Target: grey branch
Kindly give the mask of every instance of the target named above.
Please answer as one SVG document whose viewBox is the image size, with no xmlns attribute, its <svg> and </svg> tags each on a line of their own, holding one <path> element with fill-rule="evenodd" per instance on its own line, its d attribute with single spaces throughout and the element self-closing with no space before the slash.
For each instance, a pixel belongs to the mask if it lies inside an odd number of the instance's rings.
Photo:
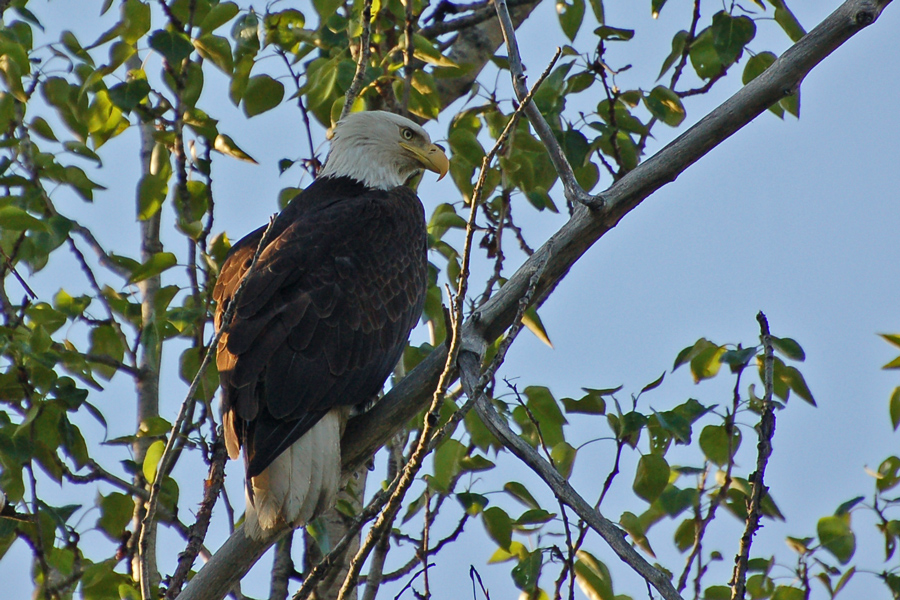
<svg viewBox="0 0 900 600">
<path fill-rule="evenodd" d="M 546 148 L 549 156 L 564 187 L 566 198 L 569 204 L 590 202 L 591 197 L 577 182 L 572 168 L 569 162 L 550 127 L 535 104 L 531 102 L 525 109 L 526 115 Z M 507 0 L 493 0 L 507 47 L 512 84 L 518 100 L 522 102 L 527 93 L 526 78 L 520 56 L 513 23 L 507 7 Z"/>
<path fill-rule="evenodd" d="M 818 64 L 851 37 L 875 21 L 891 0 L 848 0 L 811 32 L 782 55 L 771 67 L 691 128 L 600 195 L 593 196 L 587 206 L 577 206 L 570 220 L 527 260 L 498 292 L 472 315 L 464 325 L 463 335 L 492 340 L 501 335 L 514 320 L 520 298 L 527 293 L 532 274 L 543 264 L 543 270 L 536 285 L 534 303 L 546 299 L 581 256 L 626 215 L 659 188 L 673 181 L 691 165 L 783 97 L 794 92 L 807 74 Z M 350 420 L 342 442 L 343 470 L 351 471 L 364 463 L 390 438 L 399 424 L 405 423 L 428 403 L 446 360 L 446 347 L 437 349 L 387 394 L 371 411 Z M 181 593 L 179 600 L 222 598 L 274 540 L 260 542 L 247 538 L 239 528 Z"/>
</svg>

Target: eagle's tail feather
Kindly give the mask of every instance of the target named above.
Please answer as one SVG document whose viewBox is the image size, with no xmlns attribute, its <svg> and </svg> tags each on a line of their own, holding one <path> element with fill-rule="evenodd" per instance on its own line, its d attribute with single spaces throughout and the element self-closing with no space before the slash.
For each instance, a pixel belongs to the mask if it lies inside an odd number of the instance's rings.
<svg viewBox="0 0 900 600">
<path fill-rule="evenodd" d="M 251 479 L 252 493 L 248 488 L 244 530 L 248 537 L 261 540 L 269 536 L 272 530 L 287 525 L 297 527 L 305 524 L 332 506 L 339 487 L 341 466 L 340 451 L 340 441 L 347 410 L 336 409 L 329 412 L 303 436 L 274 460 L 263 472 Z"/>
</svg>

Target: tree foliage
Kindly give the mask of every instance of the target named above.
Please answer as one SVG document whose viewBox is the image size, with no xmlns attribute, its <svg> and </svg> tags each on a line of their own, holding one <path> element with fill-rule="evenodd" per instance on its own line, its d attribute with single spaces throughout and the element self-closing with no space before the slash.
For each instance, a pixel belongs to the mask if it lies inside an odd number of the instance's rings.
<svg viewBox="0 0 900 600">
<path fill-rule="evenodd" d="M 214 507 L 231 506 L 220 494 L 224 456 L 212 403 L 219 380 L 210 360 L 212 289 L 235 232 L 219 231 L 214 216 L 230 199 L 214 177 L 235 161 L 252 161 L 220 103 L 231 102 L 249 119 L 273 110 L 305 124 L 306 135 L 295 157 L 258 157 L 295 181 L 277 199 L 283 206 L 324 159 L 312 139 L 335 124 L 345 108 L 396 110 L 423 121 L 442 117 L 451 154 L 452 200 L 429 207 L 430 281 L 423 315 L 428 334 L 413 339 L 397 369 L 397 379 L 458 338 L 462 320 L 496 295 L 534 244 L 515 220 L 526 211 L 577 213 L 576 199 L 560 193 L 560 165 L 533 120 L 520 118 L 527 102 L 512 100 L 503 79 L 478 76 L 484 67 L 507 76 L 513 58 L 494 48 L 480 60 L 465 33 L 498 28 L 494 5 L 391 0 L 314 0 L 310 6 L 274 2 L 260 12 L 246 2 L 203 0 L 95 2 L 80 8 L 112 25 L 96 38 L 78 30 L 49 31 L 24 0 L 1 3 L 0 52 L 0 247 L 3 257 L 0 297 L 0 553 L 31 551 L 35 597 L 127 598 L 177 596 L 193 567 Z M 743 521 L 784 518 L 762 476 L 752 450 L 766 417 L 795 398 L 816 405 L 798 365 L 807 357 L 797 340 L 762 333 L 760 344 L 719 344 L 702 338 L 679 353 L 670 372 L 634 392 L 586 387 L 581 398 L 562 398 L 541 385 L 518 386 L 489 376 L 481 390 L 504 421 L 566 480 L 590 448 L 572 432 L 571 419 L 590 421 L 615 458 L 593 503 L 598 510 L 616 480 L 630 481 L 634 502 L 616 521 L 632 546 L 652 561 L 664 545 L 687 560 L 659 564 L 680 593 L 692 584 L 696 598 L 732 598 L 731 582 L 709 576 L 710 565 L 728 559 L 703 538 L 710 523 L 726 512 Z M 616 588 L 586 523 L 558 498 L 506 476 L 498 464 L 510 451 L 447 377 L 432 406 L 393 432 L 384 489 L 414 457 L 417 439 L 431 456 L 380 532 L 366 574 L 366 587 L 423 576 L 428 596 L 428 560 L 448 551 L 468 523 L 478 520 L 496 549 L 490 562 L 509 564 L 510 584 L 528 598 L 571 596 L 575 585 L 589 598 L 637 598 L 644 591 Z M 568 40 L 530 100 L 545 120 L 578 186 L 588 193 L 633 171 L 644 159 L 657 131 L 685 124 L 691 101 L 728 77 L 748 84 L 772 66 L 778 56 L 754 42 L 758 27 L 778 27 L 794 42 L 806 32 L 782 0 L 727 3 L 701 13 L 698 0 L 688 21 L 672 35 L 671 53 L 642 68 L 642 85 L 622 90 L 616 81 L 634 65 L 620 61 L 636 32 L 606 20 L 603 0 L 562 0 L 556 4 L 561 34 Z M 751 598 L 805 599 L 816 584 L 833 598 L 857 572 L 852 513 L 874 511 L 890 562 L 900 533 L 890 492 L 900 481 L 900 459 L 892 455 L 878 467 L 870 503 L 861 495 L 841 505 L 806 537 L 787 540 L 796 554 L 789 579 L 774 556 L 743 556 L 746 589 Z M 82 223 L 79 203 L 111 203 L 102 181 L 126 164 L 139 166 L 133 201 L 138 244 L 119 248 L 104 247 L 99 230 L 122 223 Z M 133 434 L 94 442 L 83 431 L 106 429 L 114 411 L 103 388 L 123 380 L 132 382 L 138 422 Z M 696 383 L 729 377 L 735 391 L 727 400 L 657 400 L 666 378 L 689 372 Z M 484 363 L 492 376 L 521 325 L 550 345 L 532 288 L 510 331 L 489 342 Z M 387 499 L 355 488 L 335 508 L 350 539 Z M 178 416 L 158 411 L 164 348 L 188 396 Z M 72 271 L 50 295 L 37 294 L 29 283 L 51 264 Z M 338 542 L 322 521 L 308 526 L 308 553 L 328 554 Z M 186 539 L 183 556 L 165 555 L 155 543 L 157 522 Z M 800 116 L 798 88 L 768 107 L 772 113 Z M 172 470 L 188 459 L 209 465 L 206 482 Z M 131 156 L 109 151 L 107 142 L 123 134 L 136 140 Z M 886 567 L 879 576 L 895 598 L 900 596 L 900 573 Z M 889 400 L 894 429 L 900 421 L 900 387 Z M 296 575 L 276 563 L 272 579 L 285 585 Z M 204 499 L 197 511 L 180 497 L 187 488 Z M 510 3 L 521 22 L 537 2 Z M 73 502 L 72 488 L 92 489 L 93 500 Z M 647 16 L 673 9 L 663 0 L 651 0 Z M 478 261 L 485 280 L 469 281 L 470 261 Z M 440 518 L 450 533 L 436 540 L 430 530 Z M 389 547 L 401 566 L 383 570 Z M 236 525 L 218 508 L 216 527 Z"/>
</svg>

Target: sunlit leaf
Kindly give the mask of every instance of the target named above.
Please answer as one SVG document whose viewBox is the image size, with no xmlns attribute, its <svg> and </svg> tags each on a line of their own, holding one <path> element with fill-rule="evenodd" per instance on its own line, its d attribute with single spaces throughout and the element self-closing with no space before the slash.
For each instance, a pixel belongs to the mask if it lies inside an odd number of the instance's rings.
<svg viewBox="0 0 900 600">
<path fill-rule="evenodd" d="M 686 115 L 684 107 L 681 101 L 676 94 L 669 89 L 663 86 L 656 86 L 650 93 L 644 96 L 644 102 L 650 112 L 661 121 L 666 124 L 674 127 L 680 125 Z"/>
<path fill-rule="evenodd" d="M 157 275 L 177 264 L 177 258 L 174 254 L 167 252 L 159 252 L 152 255 L 149 259 L 134 270 L 129 280 L 130 283 L 135 283 Z"/>
<path fill-rule="evenodd" d="M 214 149 L 219 152 L 254 164 L 259 164 L 254 159 L 238 147 L 231 137 L 225 134 L 218 134 L 215 138 L 214 145 Z"/>
<path fill-rule="evenodd" d="M 162 440 L 156 440 L 147 449 L 142 467 L 142 473 L 148 482 L 153 483 L 156 479 L 158 463 L 161 458 L 165 448 L 165 442 Z"/>
<path fill-rule="evenodd" d="M 576 554 L 577 558 L 574 569 L 576 581 L 579 587 L 589 600 L 610 600 L 614 599 L 611 574 L 607 566 L 587 551 L 579 550 Z"/>
</svg>

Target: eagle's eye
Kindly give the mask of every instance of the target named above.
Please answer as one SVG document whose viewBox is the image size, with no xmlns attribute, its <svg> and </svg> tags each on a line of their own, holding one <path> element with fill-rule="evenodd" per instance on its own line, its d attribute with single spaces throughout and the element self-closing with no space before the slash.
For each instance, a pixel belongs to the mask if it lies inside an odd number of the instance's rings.
<svg viewBox="0 0 900 600">
<path fill-rule="evenodd" d="M 406 140 L 412 140 L 414 136 L 414 132 L 409 128 L 402 128 L 401 131 L 401 136 Z"/>
</svg>

